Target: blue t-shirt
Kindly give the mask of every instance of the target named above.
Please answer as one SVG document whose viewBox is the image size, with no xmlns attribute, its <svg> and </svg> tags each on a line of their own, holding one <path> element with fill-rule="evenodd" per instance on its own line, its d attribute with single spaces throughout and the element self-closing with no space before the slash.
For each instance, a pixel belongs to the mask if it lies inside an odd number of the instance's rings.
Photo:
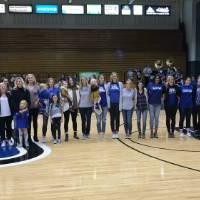
<svg viewBox="0 0 200 200">
<path fill-rule="evenodd" d="M 192 108 L 193 106 L 193 86 L 191 85 L 187 86 L 189 85 L 184 85 L 180 87 L 180 107 L 183 108 Z"/>
<path fill-rule="evenodd" d="M 165 106 L 168 107 L 176 107 L 178 106 L 178 102 L 179 90 L 178 86 L 174 85 L 175 86 L 168 86 L 167 90 L 166 88 L 165 102 Z"/>
<path fill-rule="evenodd" d="M 147 87 L 148 93 L 148 100 L 149 104 L 156 105 L 157 105 L 161 104 L 161 100 L 164 90 L 164 88 L 162 84 L 160 84 L 150 83 L 150 85 L 149 83 Z"/>
<path fill-rule="evenodd" d="M 119 104 L 120 100 L 120 88 L 119 83 L 117 83 L 111 82 L 110 84 L 109 91 L 110 101 L 111 103 L 115 103 Z"/>
<path fill-rule="evenodd" d="M 30 112 L 26 111 L 22 113 L 19 113 L 21 112 L 16 113 L 16 120 L 15 118 L 16 122 L 16 126 L 17 130 L 19 128 L 29 128 L 29 123 L 28 116 L 29 118 L 29 113 Z"/>
<path fill-rule="evenodd" d="M 101 107 L 107 107 L 107 99 L 105 85 L 104 84 L 100 84 L 99 87 L 99 93 L 101 98 L 100 103 Z"/>
</svg>

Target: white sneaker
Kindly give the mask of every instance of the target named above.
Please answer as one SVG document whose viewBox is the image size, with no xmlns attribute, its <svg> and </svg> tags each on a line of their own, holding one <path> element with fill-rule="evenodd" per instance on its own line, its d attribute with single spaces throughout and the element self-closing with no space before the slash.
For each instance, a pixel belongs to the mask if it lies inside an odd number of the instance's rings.
<svg viewBox="0 0 200 200">
<path fill-rule="evenodd" d="M 8 142 L 9 146 L 13 146 L 14 145 L 14 141 L 12 137 Z"/>
<path fill-rule="evenodd" d="M 190 137 L 192 136 L 190 131 L 187 131 L 187 136 Z"/>
<path fill-rule="evenodd" d="M 27 147 L 29 147 L 29 142 L 27 140 L 25 143 L 26 148 Z"/>
<path fill-rule="evenodd" d="M 118 139 L 119 137 L 118 133 L 115 134 L 115 139 Z"/>
<path fill-rule="evenodd" d="M 131 135 L 130 134 L 126 134 L 125 139 L 131 139 Z"/>
<path fill-rule="evenodd" d="M 117 134 L 113 133 L 112 134 L 112 139 L 116 139 L 115 135 Z"/>
<path fill-rule="evenodd" d="M 180 131 L 180 137 L 184 137 L 186 135 L 183 133 L 183 129 L 178 130 Z"/>
<path fill-rule="evenodd" d="M 61 143 L 61 139 L 58 139 L 57 141 L 60 145 Z"/>
<path fill-rule="evenodd" d="M 54 139 L 53 142 L 53 144 L 57 144 L 57 140 Z"/>
<path fill-rule="evenodd" d="M 41 141 L 42 143 L 46 143 L 46 138 L 47 137 L 43 136 Z"/>
<path fill-rule="evenodd" d="M 2 148 L 6 146 L 6 142 L 4 140 L 1 144 L 1 146 Z"/>
<path fill-rule="evenodd" d="M 81 139 L 84 140 L 88 139 L 87 138 L 84 134 Z"/>
</svg>

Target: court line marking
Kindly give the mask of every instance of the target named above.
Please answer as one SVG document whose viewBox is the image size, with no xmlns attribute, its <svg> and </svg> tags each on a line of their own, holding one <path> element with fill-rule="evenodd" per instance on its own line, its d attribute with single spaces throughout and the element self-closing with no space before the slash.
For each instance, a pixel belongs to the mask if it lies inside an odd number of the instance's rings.
<svg viewBox="0 0 200 200">
<path fill-rule="evenodd" d="M 51 152 L 51 148 L 45 145 L 40 143 L 36 143 L 36 145 L 37 145 L 43 149 L 43 153 L 40 155 L 34 158 L 27 160 L 17 162 L 13 163 L 6 164 L 2 165 L 0 165 L 0 168 L 10 167 L 13 166 L 17 166 L 25 164 L 32 163 L 32 162 L 40 160 L 46 157 L 51 154 L 52 150 Z"/>
<path fill-rule="evenodd" d="M 27 153 L 27 150 L 23 148 L 21 148 L 15 147 L 18 149 L 19 153 L 19 154 L 13 156 L 2 158 L 0 158 L 0 161 L 8 160 L 13 158 L 17 158 L 23 156 Z"/>
<path fill-rule="evenodd" d="M 127 144 L 120 139 L 117 140 L 125 146 L 137 152 L 153 159 L 158 160 L 162 162 L 164 162 L 168 164 L 172 164 L 171 165 L 186 169 L 193 171 L 199 172 L 200 174 L 200 170 L 195 168 L 190 167 L 179 164 L 169 161 L 168 161 L 164 159 L 159 158 L 155 156 L 149 154 L 139 150 Z"/>
</svg>

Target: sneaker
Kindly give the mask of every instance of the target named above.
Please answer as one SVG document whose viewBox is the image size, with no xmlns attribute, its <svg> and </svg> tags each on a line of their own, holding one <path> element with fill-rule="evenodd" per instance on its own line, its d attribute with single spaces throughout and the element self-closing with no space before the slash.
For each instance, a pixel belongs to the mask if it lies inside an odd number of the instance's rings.
<svg viewBox="0 0 200 200">
<path fill-rule="evenodd" d="M 141 134 L 139 134 L 138 136 L 139 140 L 141 138 Z"/>
<path fill-rule="evenodd" d="M 57 144 L 57 140 L 54 139 L 53 144 Z"/>
<path fill-rule="evenodd" d="M 125 139 L 131 139 L 131 135 L 130 134 L 126 134 Z"/>
<path fill-rule="evenodd" d="M 142 139 L 145 139 L 145 134 L 143 134 L 142 137 Z"/>
<path fill-rule="evenodd" d="M 57 143 L 61 144 L 61 139 L 59 139 L 58 138 Z"/>
<path fill-rule="evenodd" d="M 14 145 L 14 141 L 12 137 L 8 142 L 9 146 L 13 146 Z"/>
<path fill-rule="evenodd" d="M 4 140 L 1 144 L 1 146 L 2 148 L 6 146 L 6 142 Z"/>
<path fill-rule="evenodd" d="M 183 129 L 180 129 L 180 137 L 184 137 L 186 135 L 183 133 Z"/>
<path fill-rule="evenodd" d="M 46 143 L 46 138 L 47 137 L 43 136 L 41 141 L 42 143 Z"/>
<path fill-rule="evenodd" d="M 88 139 L 87 138 L 84 134 L 81 139 L 84 140 Z"/>
<path fill-rule="evenodd" d="M 28 147 L 29 147 L 29 145 L 28 140 L 26 143 L 25 141 L 25 146 Z"/>
<path fill-rule="evenodd" d="M 119 137 L 119 135 L 117 131 L 115 134 L 115 139 L 118 139 Z"/>
<path fill-rule="evenodd" d="M 116 139 L 115 135 L 117 134 L 113 133 L 112 134 L 112 139 Z"/>
</svg>

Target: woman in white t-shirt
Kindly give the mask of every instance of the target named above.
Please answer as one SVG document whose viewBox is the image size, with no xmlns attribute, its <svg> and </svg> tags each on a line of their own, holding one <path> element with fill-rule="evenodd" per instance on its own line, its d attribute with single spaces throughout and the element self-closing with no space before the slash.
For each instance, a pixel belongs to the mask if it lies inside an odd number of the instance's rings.
<svg viewBox="0 0 200 200">
<path fill-rule="evenodd" d="M 5 147 L 6 145 L 6 138 L 8 141 L 8 143 L 10 146 L 13 145 L 13 141 L 11 139 L 12 133 L 12 129 L 11 125 L 12 121 L 11 102 L 11 98 L 9 92 L 8 94 L 7 86 L 3 83 L 1 83 L 0 86 L 0 129 L 1 143 L 1 147 Z M 6 131 L 6 135 L 5 133 Z"/>
</svg>

